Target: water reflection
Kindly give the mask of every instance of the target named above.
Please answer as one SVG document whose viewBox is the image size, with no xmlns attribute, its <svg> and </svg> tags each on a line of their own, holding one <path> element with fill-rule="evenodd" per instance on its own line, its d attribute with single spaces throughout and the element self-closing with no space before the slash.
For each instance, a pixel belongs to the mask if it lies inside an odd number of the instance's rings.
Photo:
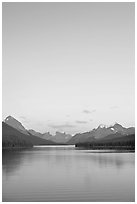
<svg viewBox="0 0 137 204">
<path fill-rule="evenodd" d="M 34 160 L 38 159 L 39 161 L 44 159 L 48 161 L 48 163 L 52 163 L 56 162 L 56 165 L 59 166 L 62 162 L 66 164 L 66 165 L 74 160 L 75 160 L 75 156 L 76 158 L 79 162 L 85 160 L 85 161 L 94 162 L 100 166 L 101 167 L 111 166 L 111 167 L 115 166 L 117 168 L 122 168 L 124 164 L 125 165 L 133 165 L 134 167 L 135 162 L 135 158 L 133 153 L 132 156 L 125 153 L 121 154 L 122 155 L 115 153 L 96 153 L 85 151 L 75 151 L 73 147 L 69 147 L 69 153 L 67 147 L 58 147 L 52 146 L 54 147 L 46 147 L 42 148 L 40 147 L 32 149 L 24 149 L 9 151 L 3 151 L 2 156 L 2 162 L 3 172 L 7 174 L 14 173 L 26 160 L 31 163 Z M 49 153 L 47 154 L 45 152 L 45 151 Z M 91 153 L 89 154 L 87 156 L 87 153 Z M 65 149 L 66 152 L 64 152 Z M 49 152 L 49 150 L 50 151 L 50 155 Z M 62 153 L 63 150 L 63 154 Z"/>
<path fill-rule="evenodd" d="M 128 165 L 133 165 L 134 167 L 135 161 L 134 153 L 127 154 L 125 153 L 119 153 L 121 154 L 113 153 L 90 153 L 92 154 L 91 158 L 92 156 L 92 161 L 93 161 L 100 165 L 100 167 L 112 166 L 110 167 L 114 166 L 118 168 L 123 168 L 123 166 Z"/>
<path fill-rule="evenodd" d="M 24 159 L 24 154 L 21 154 L 24 152 L 21 150 L 12 150 L 14 151 L 3 150 L 2 153 L 2 165 L 3 173 L 8 174 L 16 172 L 16 170 L 18 170 L 22 164 Z"/>
<path fill-rule="evenodd" d="M 3 201 L 134 201 L 134 163 L 135 157 L 133 153 L 118 154 L 116 153 L 92 153 L 88 151 L 79 150 L 75 150 L 74 147 L 53 147 L 47 146 L 49 147 L 37 147 L 30 149 L 12 151 L 4 151 L 2 156 L 3 170 Z"/>
</svg>

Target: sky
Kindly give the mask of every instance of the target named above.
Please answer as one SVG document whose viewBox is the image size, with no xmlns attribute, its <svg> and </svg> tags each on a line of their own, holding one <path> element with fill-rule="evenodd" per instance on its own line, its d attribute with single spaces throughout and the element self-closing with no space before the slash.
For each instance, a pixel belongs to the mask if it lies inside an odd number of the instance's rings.
<svg viewBox="0 0 137 204">
<path fill-rule="evenodd" d="M 53 134 L 57 131 L 66 132 L 72 134 L 79 132 L 89 131 L 101 124 L 110 125 L 117 122 L 126 127 L 135 126 L 135 61 L 134 57 L 135 53 L 135 48 L 134 3 L 71 3 L 10 3 L 4 2 L 2 7 L 2 106 L 3 119 L 9 115 L 13 116 L 21 122 L 26 128 L 35 130 L 43 133 L 48 131 Z"/>
</svg>

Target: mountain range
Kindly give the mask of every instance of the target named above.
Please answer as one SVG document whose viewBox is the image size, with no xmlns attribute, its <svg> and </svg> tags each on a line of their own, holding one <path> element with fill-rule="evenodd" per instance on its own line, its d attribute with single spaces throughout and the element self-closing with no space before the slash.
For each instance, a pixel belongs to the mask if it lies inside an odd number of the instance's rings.
<svg viewBox="0 0 137 204">
<path fill-rule="evenodd" d="M 114 138 L 112 139 L 119 137 L 123 137 L 129 135 L 135 134 L 135 129 L 134 127 L 126 128 L 121 125 L 117 123 L 116 123 L 112 126 L 107 127 L 102 125 L 98 126 L 95 130 L 95 128 L 92 130 L 88 132 L 83 133 L 79 133 L 72 137 L 68 142 L 68 144 L 73 144 L 80 143 L 91 142 L 95 140 L 101 140 L 107 138 L 105 137 Z"/>
<path fill-rule="evenodd" d="M 30 134 L 31 135 L 24 134 L 20 131 L 13 127 L 9 125 L 4 122 L 2 122 L 2 147 L 28 147 L 28 146 L 30 147 L 34 145 L 51 145 L 55 144 L 54 142 L 43 139 L 40 138 Z"/>
<path fill-rule="evenodd" d="M 31 129 L 32 130 L 29 130 L 27 131 L 33 135 L 40 137 L 40 138 L 50 140 L 56 143 L 62 143 L 60 144 L 66 143 L 73 137 L 69 134 L 63 133 L 57 131 L 55 135 L 54 136 L 49 133 L 50 132 L 42 133 L 44 134 L 35 131 Z"/>
<path fill-rule="evenodd" d="M 64 143 L 68 142 L 71 138 L 72 136 L 69 134 L 58 132 L 56 132 L 56 134 L 54 136 L 49 133 L 50 132 L 42 133 L 38 132 L 32 129 L 27 130 L 20 122 L 13 117 L 12 116 L 8 116 L 3 122 L 12 127 L 16 129 L 20 132 L 26 135 L 31 135 L 42 138 L 43 139 L 49 140 L 54 142 L 57 143 Z"/>
<path fill-rule="evenodd" d="M 118 138 L 125 138 L 125 136 L 135 135 L 135 128 L 133 127 L 126 128 L 121 125 L 117 123 L 116 123 L 112 126 L 106 127 L 108 126 L 101 125 L 88 132 L 80 133 L 76 134 L 73 136 L 69 134 L 58 132 L 53 136 L 49 132 L 43 133 L 38 132 L 32 129 L 27 130 L 20 122 L 13 117 L 9 116 L 3 121 L 2 126 L 2 135 L 3 145 L 8 143 L 8 140 L 11 144 L 13 139 L 13 144 L 17 142 L 19 139 L 19 142 L 24 141 L 29 145 L 42 144 L 73 144 L 89 142 L 106 140 L 114 140 Z"/>
</svg>

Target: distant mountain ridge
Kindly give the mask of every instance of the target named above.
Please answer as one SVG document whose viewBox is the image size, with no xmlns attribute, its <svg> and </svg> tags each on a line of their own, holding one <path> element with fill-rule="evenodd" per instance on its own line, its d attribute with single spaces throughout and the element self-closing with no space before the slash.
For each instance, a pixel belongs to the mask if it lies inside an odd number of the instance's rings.
<svg viewBox="0 0 137 204">
<path fill-rule="evenodd" d="M 49 140 L 56 143 L 60 143 L 64 144 L 68 142 L 71 138 L 72 136 L 69 134 L 58 132 L 56 132 L 55 136 L 51 135 L 49 132 L 43 133 L 38 132 L 32 129 L 27 130 L 22 124 L 22 123 L 17 120 L 13 117 L 12 116 L 8 116 L 4 121 L 6 124 L 16 129 L 22 133 L 29 136 L 32 135 L 40 138 L 43 139 Z"/>
<path fill-rule="evenodd" d="M 101 126 L 98 126 L 95 130 L 95 128 L 92 130 L 91 131 L 77 134 L 71 138 L 68 142 L 68 144 L 74 144 L 78 143 L 91 142 L 97 140 L 104 139 L 109 136 L 110 137 L 114 137 L 114 134 L 116 138 L 117 136 L 117 135 L 125 137 L 124 136 L 135 134 L 135 129 L 134 127 L 126 128 L 121 125 L 117 123 L 115 123 L 114 126 L 110 126 L 108 127 L 100 125 Z"/>
<path fill-rule="evenodd" d="M 62 133 L 57 131 L 55 135 L 54 136 L 52 135 L 48 132 L 42 134 L 42 133 L 37 132 L 33 130 L 28 130 L 30 134 L 31 133 L 33 135 L 40 137 L 40 138 L 50 140 L 57 143 L 63 143 L 61 144 L 65 143 L 64 144 L 69 141 L 72 137 L 70 134 Z"/>
<path fill-rule="evenodd" d="M 70 134 L 66 134 L 65 132 L 63 133 L 57 131 L 55 135 L 55 136 L 52 137 L 51 140 L 57 143 L 65 143 L 69 141 L 72 137 Z"/>
<path fill-rule="evenodd" d="M 28 136 L 33 136 L 46 140 L 56 143 L 61 144 L 72 144 L 88 142 L 92 142 L 92 141 L 104 139 L 108 137 L 108 138 L 112 139 L 120 136 L 123 137 L 127 135 L 130 135 L 135 134 L 135 128 L 133 127 L 126 128 L 121 125 L 117 123 L 116 123 L 112 126 L 99 125 L 97 128 L 95 128 L 88 132 L 81 133 L 75 134 L 72 138 L 72 135 L 64 133 L 59 132 L 57 131 L 54 137 L 53 135 L 52 135 L 48 132 L 44 133 L 36 132 L 36 131 L 31 129 L 29 130 L 25 129 L 25 127 L 17 120 L 13 117 L 12 116 L 8 116 L 4 121 L 6 124 L 14 128 L 20 132 Z"/>
</svg>

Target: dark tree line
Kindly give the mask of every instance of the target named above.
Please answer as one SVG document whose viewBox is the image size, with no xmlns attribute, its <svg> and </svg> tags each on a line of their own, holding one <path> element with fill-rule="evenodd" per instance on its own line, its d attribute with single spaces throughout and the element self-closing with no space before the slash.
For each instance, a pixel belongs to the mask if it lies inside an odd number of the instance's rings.
<svg viewBox="0 0 137 204">
<path fill-rule="evenodd" d="M 123 149 L 128 150 L 135 150 L 135 140 L 132 136 L 131 140 L 130 138 L 126 138 L 113 140 L 111 141 L 112 140 L 104 141 L 106 140 L 102 141 L 103 140 L 99 141 L 88 142 L 82 143 L 78 143 L 74 145 L 77 147 L 82 147 L 90 149 L 119 149 L 123 150 L 121 149 L 125 150 Z"/>
<path fill-rule="evenodd" d="M 11 139 L 3 140 L 2 143 L 2 147 L 5 148 L 21 147 L 32 147 L 32 144 L 28 141 L 23 140 L 18 138 L 14 136 L 15 137 L 9 138 Z"/>
</svg>

